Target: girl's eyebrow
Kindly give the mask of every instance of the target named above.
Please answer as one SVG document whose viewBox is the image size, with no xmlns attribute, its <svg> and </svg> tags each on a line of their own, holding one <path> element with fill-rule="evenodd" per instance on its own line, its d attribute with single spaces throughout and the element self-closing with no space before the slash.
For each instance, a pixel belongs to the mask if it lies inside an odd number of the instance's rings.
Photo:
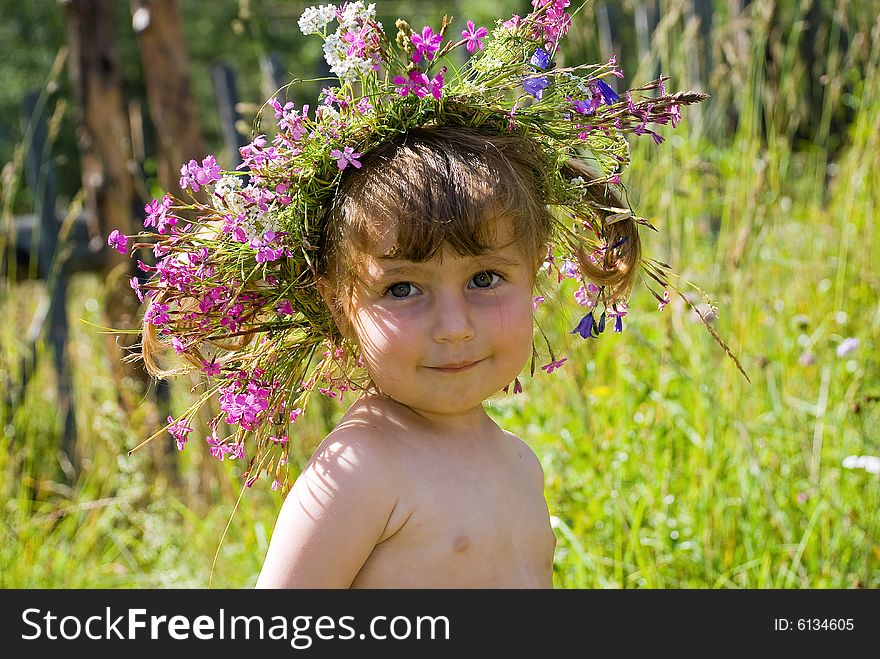
<svg viewBox="0 0 880 659">
<path fill-rule="evenodd" d="M 419 269 L 419 263 L 402 261 L 396 258 L 388 256 L 381 256 L 376 259 L 380 267 L 380 274 L 383 276 L 388 276 L 400 274 L 405 274 Z"/>
<path fill-rule="evenodd" d="M 376 260 L 381 264 L 388 263 L 400 265 L 391 265 L 388 267 L 382 267 L 382 275 L 387 276 L 401 274 L 405 274 L 409 272 L 418 271 L 423 264 L 419 262 L 402 261 L 391 256 L 381 255 Z M 522 263 L 522 259 L 518 259 L 510 258 L 499 253 L 478 256 L 474 258 L 480 268 L 505 267 L 515 267 Z"/>
</svg>

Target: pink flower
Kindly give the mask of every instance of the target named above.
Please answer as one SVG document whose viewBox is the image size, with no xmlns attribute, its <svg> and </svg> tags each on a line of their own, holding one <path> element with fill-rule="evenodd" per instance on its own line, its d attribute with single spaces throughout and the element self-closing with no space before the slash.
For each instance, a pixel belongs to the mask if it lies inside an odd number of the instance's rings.
<svg viewBox="0 0 880 659">
<path fill-rule="evenodd" d="M 248 430 L 253 430 L 263 422 L 263 414 L 268 408 L 269 389 L 261 386 L 254 382 L 247 384 L 247 390 L 236 392 L 234 384 L 220 389 L 221 394 L 219 398 L 220 408 L 226 414 L 225 423 L 238 424 Z"/>
<path fill-rule="evenodd" d="M 108 237 L 108 245 L 120 253 L 125 254 L 128 252 L 128 237 L 122 234 L 117 230 L 113 230 Z"/>
<path fill-rule="evenodd" d="M 266 139 L 264 135 L 259 135 L 254 138 L 250 144 L 240 147 L 239 151 L 243 160 L 238 169 L 248 168 L 252 170 L 258 169 L 267 163 L 277 160 L 279 156 L 277 149 L 271 147 L 264 149 L 267 143 Z M 308 109 L 304 106 L 304 110 Z"/>
<path fill-rule="evenodd" d="M 436 99 L 440 100 L 443 83 L 443 76 L 447 69 L 443 67 L 435 78 L 431 79 L 425 74 L 417 70 L 410 71 L 407 79 L 401 76 L 396 76 L 393 80 L 394 84 L 400 88 L 396 91 L 402 96 L 406 96 L 410 91 L 418 97 L 423 98 L 430 93 Z"/>
<path fill-rule="evenodd" d="M 220 179 L 221 173 L 220 168 L 213 155 L 208 155 L 202 162 L 201 167 L 195 160 L 191 160 L 180 169 L 181 177 L 179 183 L 181 188 L 185 189 L 189 186 L 194 192 L 198 192 L 201 186 L 205 186 Z"/>
<path fill-rule="evenodd" d="M 536 10 L 528 16 L 536 25 L 542 29 L 546 43 L 550 48 L 554 45 L 566 34 L 571 23 L 571 17 L 564 11 L 570 4 L 569 0 L 533 0 L 532 5 Z"/>
<path fill-rule="evenodd" d="M 319 387 L 319 392 L 324 395 L 332 399 L 334 399 L 338 396 L 337 392 L 333 391 L 331 387 Z M 341 394 L 340 397 L 341 399 Z"/>
<path fill-rule="evenodd" d="M 238 459 L 244 459 L 245 457 L 244 445 L 243 442 L 239 442 L 231 446 L 226 446 L 227 450 L 225 451 L 228 453 L 231 460 Z"/>
<path fill-rule="evenodd" d="M 546 365 L 542 366 L 541 369 L 547 373 L 551 373 L 555 370 L 561 367 L 567 360 L 567 358 L 563 358 L 557 361 L 552 361 Z"/>
<path fill-rule="evenodd" d="M 153 302 L 147 310 L 144 316 L 144 321 L 154 325 L 161 325 L 170 321 L 170 317 L 168 315 L 168 305 L 159 303 Z"/>
<path fill-rule="evenodd" d="M 295 422 L 300 415 L 302 415 L 303 411 L 302 409 L 298 408 L 296 408 L 290 412 L 289 418 L 290 422 Z"/>
<path fill-rule="evenodd" d="M 484 49 L 484 44 L 481 38 L 486 36 L 488 30 L 484 27 L 475 28 L 473 21 L 467 21 L 467 30 L 461 32 L 463 38 L 466 39 L 466 47 L 469 53 L 474 53 L 476 49 Z"/>
<path fill-rule="evenodd" d="M 359 58 L 363 58 L 364 52 L 367 46 L 366 39 L 370 31 L 370 26 L 366 23 L 358 33 L 349 31 L 342 37 L 343 41 L 349 44 L 346 55 L 350 56 L 354 56 Z"/>
<path fill-rule="evenodd" d="M 213 434 L 205 440 L 208 442 L 210 455 L 216 458 L 220 461 L 223 461 L 226 454 L 232 452 L 232 449 L 216 436 L 216 434 Z"/>
<path fill-rule="evenodd" d="M 221 370 L 220 365 L 213 360 L 209 362 L 205 360 L 201 360 L 202 368 L 202 372 L 209 376 L 215 376 L 220 374 Z"/>
<path fill-rule="evenodd" d="M 276 240 L 280 235 L 268 230 L 261 238 L 255 238 L 251 240 L 249 245 L 253 249 L 257 250 L 256 261 L 261 263 L 275 261 L 283 256 L 284 250 L 282 246 L 273 247 L 273 245 L 277 245 Z"/>
<path fill-rule="evenodd" d="M 296 109 L 293 102 L 289 102 L 282 106 L 278 100 L 273 97 L 269 102 L 272 106 L 274 110 L 274 115 L 281 130 L 289 132 L 290 138 L 293 142 L 298 142 L 307 131 L 301 122 L 306 118 L 309 109 L 309 105 L 304 105 L 301 111 Z M 261 142 L 255 145 L 256 149 L 252 147 L 248 152 L 255 155 L 266 143 L 265 138 L 262 138 Z"/>
<path fill-rule="evenodd" d="M 130 286 L 135 292 L 138 297 L 139 301 L 144 302 L 144 295 L 142 291 L 141 291 L 139 279 L 135 276 L 132 276 L 129 281 Z"/>
<path fill-rule="evenodd" d="M 176 225 L 178 220 L 176 217 L 167 215 L 172 203 L 170 197 L 166 194 L 161 201 L 155 199 L 143 207 L 146 214 L 144 222 L 144 227 L 156 227 L 159 234 L 164 234 L 168 232 L 168 227 Z"/>
<path fill-rule="evenodd" d="M 188 434 L 193 430 L 189 425 L 187 419 L 183 418 L 176 422 L 174 420 L 172 416 L 168 416 L 167 421 L 169 424 L 168 431 L 176 441 L 178 450 L 183 450 L 186 443 Z"/>
<path fill-rule="evenodd" d="M 574 294 L 575 299 L 580 306 L 584 306 L 593 309 L 596 305 L 600 288 L 593 283 L 589 283 L 586 288 L 582 285 Z"/>
<path fill-rule="evenodd" d="M 415 34 L 411 35 L 411 41 L 416 47 L 416 51 L 412 56 L 412 62 L 419 63 L 424 55 L 430 61 L 438 49 L 440 44 L 443 40 L 442 35 L 434 33 L 431 27 L 427 26 L 423 28 L 421 35 Z"/>
<path fill-rule="evenodd" d="M 502 27 L 506 29 L 511 30 L 519 26 L 522 19 L 519 15 L 514 14 L 512 17 L 503 23 Z"/>
<path fill-rule="evenodd" d="M 337 160 L 337 163 L 339 170 L 343 170 L 350 164 L 359 169 L 362 165 L 357 159 L 361 157 L 362 154 L 354 152 L 353 148 L 349 146 L 345 146 L 343 150 L 333 149 L 330 153 L 331 157 Z"/>
<path fill-rule="evenodd" d="M 440 71 L 434 78 L 430 80 L 427 86 L 427 91 L 431 93 L 434 98 L 438 100 L 441 98 L 441 92 L 443 85 L 443 76 L 446 71 L 446 67 L 443 67 Z"/>
<path fill-rule="evenodd" d="M 280 315 L 289 315 L 291 316 L 295 314 L 295 311 L 292 306 L 289 300 L 284 300 L 281 304 L 276 307 L 276 312 Z"/>
</svg>

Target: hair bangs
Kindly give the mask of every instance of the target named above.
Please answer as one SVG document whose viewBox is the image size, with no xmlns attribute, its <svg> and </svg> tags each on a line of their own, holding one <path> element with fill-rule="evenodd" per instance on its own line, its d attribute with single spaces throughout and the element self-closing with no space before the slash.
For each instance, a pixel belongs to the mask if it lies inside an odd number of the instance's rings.
<svg viewBox="0 0 880 659">
<path fill-rule="evenodd" d="M 363 167 L 344 183 L 336 202 L 333 222 L 338 233 L 337 247 L 418 262 L 431 260 L 446 246 L 459 256 L 479 256 L 497 247 L 495 240 L 495 220 L 503 217 L 513 222 L 514 239 L 528 256 L 533 256 L 546 239 L 546 209 L 536 188 L 537 152 L 523 162 L 520 140 L 491 139 L 464 129 L 455 130 L 438 128 L 411 131 L 384 144 L 364 158 Z"/>
</svg>

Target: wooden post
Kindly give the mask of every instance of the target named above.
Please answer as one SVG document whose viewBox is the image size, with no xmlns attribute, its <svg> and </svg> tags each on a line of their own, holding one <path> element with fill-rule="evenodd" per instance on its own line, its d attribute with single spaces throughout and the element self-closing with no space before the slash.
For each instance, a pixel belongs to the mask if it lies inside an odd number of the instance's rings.
<svg viewBox="0 0 880 659">
<path fill-rule="evenodd" d="M 598 28 L 600 59 L 606 60 L 614 54 L 618 53 L 618 45 L 615 39 L 614 28 L 616 24 L 614 19 L 619 18 L 619 8 L 615 6 L 610 6 L 605 2 L 597 4 L 596 13 Z"/>
<path fill-rule="evenodd" d="M 226 63 L 218 63 L 212 69 L 212 78 L 221 124 L 221 129 L 227 154 L 225 159 L 231 169 L 236 168 L 242 161 L 239 149 L 247 143 L 246 139 L 242 136 L 237 127 L 240 117 L 237 107 L 238 97 L 235 81 L 234 72 Z"/>
<path fill-rule="evenodd" d="M 157 174 L 164 191 L 186 198 L 179 185 L 180 167 L 191 159 L 201 160 L 206 155 L 199 113 L 191 88 L 190 69 L 185 37 L 177 0 L 130 0 L 132 26 L 137 38 L 146 89 L 149 113 L 157 140 L 156 148 Z M 172 442 L 153 442 L 153 457 L 159 469 L 176 482 L 180 476 L 176 469 L 178 462 L 171 457 Z M 153 427 L 165 423 L 169 405 L 169 388 L 160 380 L 155 387 L 156 402 L 162 411 L 159 418 L 147 423 Z"/>
<path fill-rule="evenodd" d="M 104 241 L 113 229 L 128 235 L 134 233 L 134 215 L 140 200 L 136 200 L 128 121 L 115 35 L 113 0 L 62 0 L 66 13 L 69 49 L 69 74 L 76 101 L 77 138 L 80 154 L 83 185 L 86 192 L 86 215 L 94 219 L 100 239 Z M 105 246 L 104 251 L 107 257 L 101 266 L 106 286 L 105 314 L 110 327 L 127 328 L 135 327 L 139 303 L 127 283 L 133 269 L 130 257 Z M 142 366 L 123 363 L 115 341 L 110 337 L 107 341 L 121 402 L 127 411 L 137 408 L 150 381 Z M 127 335 L 120 343 L 133 343 Z"/>
<path fill-rule="evenodd" d="M 260 59 L 261 77 L 261 89 L 263 97 L 267 99 L 276 94 L 281 87 L 286 83 L 285 79 L 286 75 L 280 58 L 275 53 L 263 54 Z"/>
<path fill-rule="evenodd" d="M 131 0 L 132 21 L 141 55 L 143 73 L 146 86 L 150 116 L 158 139 L 157 170 L 161 185 L 168 192 L 179 194 L 180 167 L 191 159 L 200 159 L 206 156 L 198 111 L 191 89 L 188 55 L 177 0 Z"/>
<path fill-rule="evenodd" d="M 69 479 L 73 477 L 77 461 L 75 451 L 75 428 L 71 390 L 71 375 L 66 357 L 67 337 L 66 299 L 68 279 L 66 268 L 59 261 L 58 236 L 60 227 L 56 215 L 57 179 L 52 163 L 45 102 L 38 91 L 26 94 L 22 104 L 22 117 L 32 125 L 32 136 L 25 161 L 25 170 L 29 188 L 33 193 L 36 222 L 31 237 L 30 252 L 37 255 L 37 276 L 46 282 L 48 301 L 44 317 L 34 319 L 33 326 L 39 328 L 35 335 L 28 337 L 32 345 L 31 366 L 36 364 L 37 346 L 44 337 L 52 349 L 57 380 L 58 407 L 63 419 L 61 454 L 62 468 Z M 25 368 L 23 382 L 27 381 L 30 374 Z"/>
<path fill-rule="evenodd" d="M 703 87 L 708 87 L 710 75 L 713 69 L 712 53 L 713 47 L 712 41 L 713 21 L 713 8 L 711 0 L 693 0 L 693 11 L 699 20 L 700 40 L 700 82 Z"/>
</svg>

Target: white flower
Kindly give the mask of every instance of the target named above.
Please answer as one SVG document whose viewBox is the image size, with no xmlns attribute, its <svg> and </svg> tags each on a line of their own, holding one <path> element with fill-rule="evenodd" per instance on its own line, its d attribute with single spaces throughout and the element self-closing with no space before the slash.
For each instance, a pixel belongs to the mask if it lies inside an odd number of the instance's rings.
<svg viewBox="0 0 880 659">
<path fill-rule="evenodd" d="M 212 198 L 212 203 L 215 209 L 220 210 L 228 210 L 236 214 L 242 213 L 244 209 L 243 201 L 238 193 L 242 186 L 241 177 L 226 175 L 215 183 Z"/>
<path fill-rule="evenodd" d="M 341 40 L 332 40 L 329 36 L 327 41 L 324 45 L 325 55 L 325 60 L 333 73 L 344 82 L 352 83 L 363 77 L 370 75 L 373 71 L 373 64 L 371 60 L 364 59 L 353 56 L 347 56 L 344 50 L 340 52 L 337 48 L 337 43 L 342 43 Z"/>
<path fill-rule="evenodd" d="M 484 57 L 474 62 L 473 66 L 478 72 L 490 73 L 504 66 L 504 62 L 498 58 L 488 57 Z"/>
<path fill-rule="evenodd" d="M 317 34 L 323 33 L 326 25 L 336 17 L 336 7 L 333 5 L 322 5 L 319 7 L 310 7 L 304 10 L 298 22 L 301 31 L 304 35 Z"/>
<path fill-rule="evenodd" d="M 362 23 L 375 18 L 375 4 L 373 3 L 366 7 L 361 0 L 350 3 L 345 7 L 340 25 L 346 27 L 359 22 Z"/>
<path fill-rule="evenodd" d="M 340 119 L 340 115 L 337 109 L 329 105 L 321 105 L 316 111 L 320 116 L 317 118 L 323 123 L 338 121 Z"/>
<path fill-rule="evenodd" d="M 243 230 L 248 240 L 263 236 L 268 231 L 279 232 L 278 222 L 275 213 L 262 211 L 257 203 L 270 204 L 276 196 L 261 188 L 250 185 L 243 188 L 241 177 L 226 175 L 215 184 L 212 200 L 213 206 L 218 210 L 227 212 L 236 219 L 235 223 Z"/>
<path fill-rule="evenodd" d="M 345 57 L 347 48 L 338 32 L 328 36 L 323 46 L 324 56 L 327 63 L 331 68 L 338 66 Z"/>
<path fill-rule="evenodd" d="M 239 225 L 244 231 L 249 241 L 262 236 L 268 231 L 279 232 L 276 214 L 271 212 L 263 212 L 256 204 L 249 204 L 246 208 L 244 213 L 239 215 L 240 219 Z M 253 187 L 249 186 L 241 192 L 254 195 L 259 194 Z"/>
<path fill-rule="evenodd" d="M 859 456 L 851 455 L 843 460 L 843 466 L 848 469 L 852 469 L 861 468 L 870 473 L 875 474 L 880 474 L 880 457 L 867 455 Z"/>
</svg>

